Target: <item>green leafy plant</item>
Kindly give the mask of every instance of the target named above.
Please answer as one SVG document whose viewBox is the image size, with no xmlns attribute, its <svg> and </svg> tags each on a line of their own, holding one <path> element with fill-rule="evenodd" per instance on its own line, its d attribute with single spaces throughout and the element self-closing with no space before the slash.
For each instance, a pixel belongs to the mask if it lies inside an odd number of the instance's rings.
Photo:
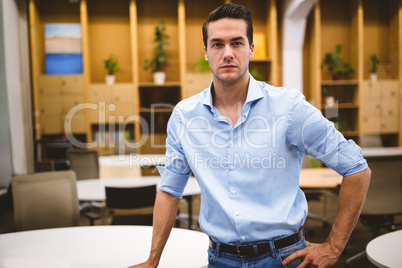
<svg viewBox="0 0 402 268">
<path fill-rule="evenodd" d="M 209 63 L 205 58 L 204 56 L 200 56 L 202 57 L 198 58 L 194 64 L 192 64 L 191 69 L 191 71 L 207 72 L 210 71 L 209 64 Z"/>
<path fill-rule="evenodd" d="M 119 71 L 118 65 L 118 61 L 117 57 L 113 55 L 109 55 L 109 57 L 107 59 L 103 60 L 104 65 L 107 70 L 109 75 L 112 75 Z"/>
<path fill-rule="evenodd" d="M 350 63 L 349 62 L 345 62 L 344 65 L 344 69 L 343 74 L 344 78 L 350 79 L 348 78 L 352 77 L 350 76 L 354 74 L 354 69 L 352 68 Z"/>
<path fill-rule="evenodd" d="M 340 44 L 336 44 L 335 52 L 330 52 L 325 54 L 322 64 L 322 68 L 327 65 L 329 71 L 332 75 L 332 78 L 335 80 L 342 78 L 349 78 L 354 72 L 349 62 L 343 62 L 343 61 L 340 56 L 342 50 L 342 46 Z"/>
<path fill-rule="evenodd" d="M 378 65 L 380 62 L 376 55 L 374 54 L 370 56 L 370 58 L 372 65 L 371 69 L 371 73 L 377 73 L 377 69 Z"/>
<path fill-rule="evenodd" d="M 340 116 L 333 118 L 331 118 L 331 121 L 335 124 L 335 128 L 336 127 L 338 131 L 342 132 L 346 130 L 347 126 L 347 122 L 346 122 L 345 118 L 344 118 Z"/>
<path fill-rule="evenodd" d="M 331 87 L 323 86 L 322 89 L 322 94 L 325 96 L 332 96 L 333 90 L 333 88 Z"/>
<path fill-rule="evenodd" d="M 166 22 L 162 21 L 155 28 L 155 36 L 154 43 L 156 44 L 154 50 L 154 57 L 150 60 L 145 60 L 144 70 L 150 70 L 153 72 L 157 72 L 161 70 L 168 54 L 168 51 L 164 48 L 169 45 L 169 43 L 165 41 L 170 38 L 169 37 L 166 33 L 166 28 L 165 23 Z"/>
<path fill-rule="evenodd" d="M 262 80 L 264 79 L 262 74 L 256 69 L 254 68 L 250 68 L 249 73 L 257 80 Z"/>
</svg>

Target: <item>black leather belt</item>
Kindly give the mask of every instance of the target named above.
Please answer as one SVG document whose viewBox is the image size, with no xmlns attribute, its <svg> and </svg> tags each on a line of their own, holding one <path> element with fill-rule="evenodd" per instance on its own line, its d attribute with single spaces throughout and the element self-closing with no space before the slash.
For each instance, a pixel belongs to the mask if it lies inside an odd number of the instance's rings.
<svg viewBox="0 0 402 268">
<path fill-rule="evenodd" d="M 260 243 L 262 244 L 248 245 L 242 245 L 236 246 L 224 244 L 220 244 L 219 251 L 236 255 L 240 257 L 256 257 L 264 254 L 270 251 L 270 247 L 269 243 Z M 304 234 L 303 228 L 299 228 L 301 229 L 296 233 L 278 240 L 273 241 L 276 249 L 280 249 L 285 247 L 290 246 L 298 242 L 303 238 Z M 216 249 L 217 243 L 211 240 L 209 244 L 212 249 Z"/>
</svg>

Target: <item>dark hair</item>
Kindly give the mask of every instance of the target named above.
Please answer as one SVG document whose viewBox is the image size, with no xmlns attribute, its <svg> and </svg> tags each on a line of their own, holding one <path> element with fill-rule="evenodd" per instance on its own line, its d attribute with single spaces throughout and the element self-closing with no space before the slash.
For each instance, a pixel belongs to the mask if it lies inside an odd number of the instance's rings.
<svg viewBox="0 0 402 268">
<path fill-rule="evenodd" d="M 207 20 L 203 25 L 202 29 L 204 46 L 207 47 L 208 32 L 207 32 L 209 23 L 224 18 L 229 18 L 242 19 L 246 22 L 247 26 L 247 36 L 250 46 L 253 42 L 253 25 L 250 11 L 244 6 L 232 3 L 229 3 L 222 5 L 213 11 L 208 15 Z"/>
</svg>

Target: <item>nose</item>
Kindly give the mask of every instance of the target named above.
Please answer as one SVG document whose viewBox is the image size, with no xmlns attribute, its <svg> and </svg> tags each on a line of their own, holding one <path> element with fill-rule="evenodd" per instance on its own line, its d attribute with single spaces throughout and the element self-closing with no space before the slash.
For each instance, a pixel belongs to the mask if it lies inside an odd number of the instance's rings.
<svg viewBox="0 0 402 268">
<path fill-rule="evenodd" d="M 223 56 L 225 61 L 228 61 L 233 60 L 233 53 L 231 48 L 228 44 L 227 46 L 225 46 L 224 54 Z"/>
</svg>

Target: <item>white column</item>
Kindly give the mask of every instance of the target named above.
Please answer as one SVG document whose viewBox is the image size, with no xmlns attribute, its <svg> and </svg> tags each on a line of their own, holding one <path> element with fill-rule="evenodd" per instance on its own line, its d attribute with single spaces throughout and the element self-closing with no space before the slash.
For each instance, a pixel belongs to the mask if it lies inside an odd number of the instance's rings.
<svg viewBox="0 0 402 268">
<path fill-rule="evenodd" d="M 307 18 L 313 6 L 319 0 L 285 0 L 284 5 L 284 11 L 282 15 L 283 25 L 283 44 L 282 55 L 283 63 L 282 67 L 283 77 L 283 86 L 287 88 L 294 88 L 303 92 L 303 42 L 304 42 Z"/>
</svg>

